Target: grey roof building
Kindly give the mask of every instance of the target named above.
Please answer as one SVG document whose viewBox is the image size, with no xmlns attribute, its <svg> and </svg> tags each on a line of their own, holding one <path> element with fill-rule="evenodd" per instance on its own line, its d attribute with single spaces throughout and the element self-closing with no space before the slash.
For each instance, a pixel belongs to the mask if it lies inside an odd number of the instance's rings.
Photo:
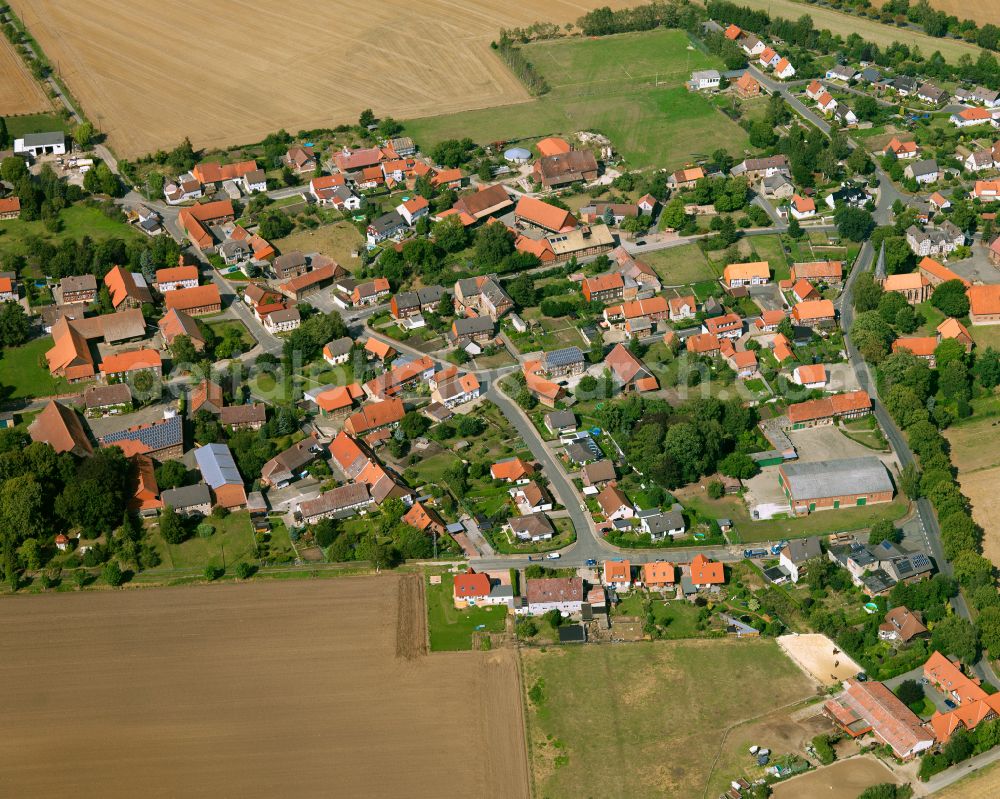
<svg viewBox="0 0 1000 799">
<path fill-rule="evenodd" d="M 206 483 L 215 490 L 223 485 L 243 485 L 243 479 L 236 465 L 232 454 L 228 446 L 223 443 L 213 443 L 197 448 L 194 452 L 194 456 L 199 469 Z"/>
<path fill-rule="evenodd" d="M 793 500 L 803 500 L 819 498 L 893 492 L 893 485 L 885 466 L 876 456 L 862 457 L 805 463 L 799 462 L 785 463 L 780 468 L 785 480 L 785 485 Z"/>
<path fill-rule="evenodd" d="M 131 405 L 132 399 L 130 388 L 126 382 L 106 385 L 98 385 L 88 388 L 84 394 L 84 401 L 87 409 L 96 409 L 104 407 L 123 405 Z"/>
<path fill-rule="evenodd" d="M 193 485 L 179 487 L 162 491 L 160 497 L 165 506 L 169 506 L 176 511 L 183 513 L 193 508 L 210 509 L 212 503 L 211 496 L 208 486 L 201 482 Z"/>
</svg>

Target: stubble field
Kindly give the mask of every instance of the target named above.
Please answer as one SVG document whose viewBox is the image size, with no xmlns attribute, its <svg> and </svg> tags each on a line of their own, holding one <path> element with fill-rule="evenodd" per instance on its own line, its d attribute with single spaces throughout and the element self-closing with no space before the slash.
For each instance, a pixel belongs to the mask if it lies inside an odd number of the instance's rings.
<svg viewBox="0 0 1000 799">
<path fill-rule="evenodd" d="M 981 26 L 990 23 L 1000 25 L 1000 4 L 993 2 L 970 2 L 970 0 L 929 0 L 930 6 L 935 9 L 955 16 L 960 20 L 971 19 Z M 874 0 L 873 5 L 880 8 L 885 4 L 885 0 Z"/>
<path fill-rule="evenodd" d="M 48 99 L 39 84 L 28 71 L 22 59 L 5 37 L 0 36 L 0 110 L 0 116 L 7 116 L 25 114 L 48 110 L 51 106 Z"/>
<path fill-rule="evenodd" d="M 173 146 L 188 135 L 196 147 L 225 146 L 256 141 L 282 126 L 292 132 L 356 121 L 361 110 L 371 107 L 377 115 L 404 118 L 504 105 L 529 99 L 526 91 L 489 47 L 501 29 L 546 20 L 562 23 L 573 21 L 596 4 L 586 0 L 519 0 L 503 4 L 482 0 L 457 4 L 443 0 L 420 0 L 404 8 L 384 2 L 341 0 L 334 6 L 299 0 L 271 3 L 247 0 L 179 0 L 158 5 L 153 25 L 146 5 L 113 0 L 13 0 L 12 5 L 90 116 L 108 135 L 117 154 L 126 157 Z"/>
<path fill-rule="evenodd" d="M 961 490 L 970 500 L 973 518 L 983 529 L 983 554 L 996 565 L 1000 566 L 1000 499 L 995 488 L 1000 478 L 1000 456 L 994 444 L 997 438 L 996 418 L 985 417 L 954 425 L 944 432 L 951 446 L 951 456 L 958 471 L 958 479 Z"/>
<path fill-rule="evenodd" d="M 0 756 L 5 796 L 346 796 L 393 797 L 488 796 L 527 797 L 527 768 L 515 652 L 427 654 L 422 584 L 419 576 L 384 575 L 313 582 L 253 583 L 124 592 L 91 592 L 10 598 L 0 603 L 0 626 L 4 631 L 4 655 L 0 662 Z"/>
</svg>

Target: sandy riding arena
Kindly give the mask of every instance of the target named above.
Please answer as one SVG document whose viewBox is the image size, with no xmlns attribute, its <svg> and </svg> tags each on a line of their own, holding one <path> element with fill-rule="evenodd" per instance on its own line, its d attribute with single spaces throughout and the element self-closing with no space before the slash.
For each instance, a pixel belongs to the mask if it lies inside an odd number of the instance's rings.
<svg viewBox="0 0 1000 799">
<path fill-rule="evenodd" d="M 292 0 L 277 3 L 254 0 L 178 0 L 157 4 L 154 18 L 145 4 L 114 0 L 11 0 L 10 4 L 26 24 L 90 117 L 110 136 L 110 145 L 125 158 L 172 146 L 188 135 L 197 148 L 251 143 L 284 126 L 289 132 L 355 122 L 363 109 L 402 119 L 527 101 L 527 92 L 488 46 L 502 28 L 531 24 L 536 21 L 572 22 L 597 4 L 588 0 L 516 0 L 512 2 L 421 0 L 405 7 L 379 0 L 340 0 L 334 4 Z"/>
<path fill-rule="evenodd" d="M 868 787 L 882 783 L 898 784 L 898 780 L 884 764 L 873 756 L 854 758 L 831 765 L 775 785 L 773 791 L 774 799 L 799 799 L 803 797 L 817 797 L 821 796 L 825 799 L 854 799 Z"/>
<path fill-rule="evenodd" d="M 848 677 L 852 677 L 862 670 L 860 666 L 838 648 L 834 642 L 824 635 L 818 634 L 806 634 L 800 635 L 791 634 L 777 637 L 778 644 L 793 661 L 807 674 L 824 686 L 834 685 Z"/>
<path fill-rule="evenodd" d="M 0 600 L 0 626 L 4 631 L 4 653 L 0 661 L 0 758 L 4 796 L 172 797 L 177 796 L 334 796 L 400 797 L 485 796 L 528 797 L 528 776 L 516 656 L 513 650 L 426 655 L 422 582 L 390 575 L 305 582 L 265 582 L 152 590 L 71 593 Z"/>
<path fill-rule="evenodd" d="M 46 111 L 52 107 L 40 85 L 27 70 L 20 56 L 5 37 L 0 36 L 0 117 Z"/>
</svg>

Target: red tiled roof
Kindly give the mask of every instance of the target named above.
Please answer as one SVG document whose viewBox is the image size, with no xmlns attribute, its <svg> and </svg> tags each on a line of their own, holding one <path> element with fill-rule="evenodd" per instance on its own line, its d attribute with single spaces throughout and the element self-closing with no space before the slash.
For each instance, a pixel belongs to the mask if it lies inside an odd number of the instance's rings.
<svg viewBox="0 0 1000 799">
<path fill-rule="evenodd" d="M 455 599 L 464 599 L 485 597 L 489 596 L 491 589 L 489 577 L 485 574 L 477 573 L 470 567 L 466 573 L 456 575 L 453 582 L 454 594 Z"/>
<path fill-rule="evenodd" d="M 690 564 L 690 572 L 692 581 L 695 585 L 714 584 L 724 584 L 725 580 L 724 575 L 724 568 L 722 563 L 708 560 L 705 556 L 699 553 L 692 560 Z"/>
</svg>

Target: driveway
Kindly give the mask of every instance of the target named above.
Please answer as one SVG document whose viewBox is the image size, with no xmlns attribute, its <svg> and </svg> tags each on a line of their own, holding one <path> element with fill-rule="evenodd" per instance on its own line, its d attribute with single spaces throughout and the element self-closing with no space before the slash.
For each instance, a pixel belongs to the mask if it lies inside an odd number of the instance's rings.
<svg viewBox="0 0 1000 799">
<path fill-rule="evenodd" d="M 823 425 L 818 427 L 788 431 L 789 437 L 796 449 L 800 462 L 819 462 L 876 455 L 888 466 L 895 466 L 898 462 L 893 454 L 876 452 L 849 438 L 834 425 Z"/>
<path fill-rule="evenodd" d="M 785 310 L 785 302 L 777 285 L 773 283 L 763 286 L 753 286 L 748 289 L 750 296 L 756 304 L 764 310 Z"/>
<path fill-rule="evenodd" d="M 990 262 L 987 248 L 978 243 L 972 246 L 972 254 L 970 258 L 959 261 L 950 261 L 947 266 L 961 276 L 973 283 L 994 284 L 1000 283 L 1000 270 Z"/>
</svg>

